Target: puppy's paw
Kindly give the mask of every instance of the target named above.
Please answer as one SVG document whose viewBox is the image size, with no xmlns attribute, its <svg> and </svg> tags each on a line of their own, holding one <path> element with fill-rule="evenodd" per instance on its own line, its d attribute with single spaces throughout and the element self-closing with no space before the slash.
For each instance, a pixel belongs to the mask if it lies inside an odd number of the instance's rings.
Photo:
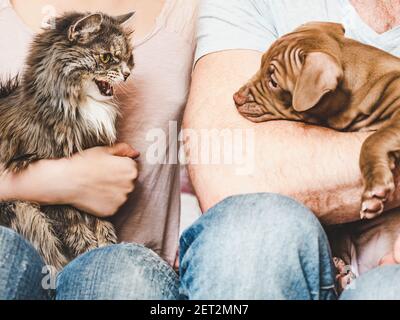
<svg viewBox="0 0 400 320">
<path fill-rule="evenodd" d="M 382 214 L 384 210 L 384 203 L 381 199 L 377 198 L 372 198 L 363 201 L 360 216 L 361 214 L 361 219 L 372 219 L 376 218 Z"/>
<path fill-rule="evenodd" d="M 347 265 L 346 264 L 342 259 L 334 257 L 333 260 L 336 270 L 336 287 L 339 294 L 340 294 L 356 279 L 356 275 L 353 272 L 351 266 Z"/>
<path fill-rule="evenodd" d="M 364 219 L 373 219 L 377 217 L 383 213 L 385 204 L 393 194 L 395 190 L 395 184 L 392 176 L 388 180 L 383 183 L 377 184 L 371 184 L 371 186 L 367 187 L 363 195 L 362 199 L 361 218 Z"/>
</svg>

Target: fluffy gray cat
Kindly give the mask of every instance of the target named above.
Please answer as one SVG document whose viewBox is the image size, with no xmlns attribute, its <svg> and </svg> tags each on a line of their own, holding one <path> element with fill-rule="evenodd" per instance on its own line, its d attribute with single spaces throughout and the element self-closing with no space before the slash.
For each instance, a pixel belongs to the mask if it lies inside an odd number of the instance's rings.
<svg viewBox="0 0 400 320">
<path fill-rule="evenodd" d="M 131 32 L 122 26 L 134 13 L 116 17 L 98 13 L 90 14 L 68 13 L 56 20 L 55 28 L 45 30 L 34 38 L 23 74 L 16 79 L 0 85 L 0 163 L 1 169 L 16 172 L 23 170 L 32 162 L 42 159 L 54 159 L 68 157 L 85 149 L 97 146 L 112 145 L 116 140 L 116 131 L 115 124 L 119 111 L 113 102 L 114 86 L 125 81 L 129 76 L 134 65 L 131 42 Z M 15 201 L 0 204 L 0 224 L 18 232 L 31 242 L 44 259 L 45 263 L 59 270 L 71 259 L 91 249 L 117 242 L 113 225 L 69 206 L 42 206 L 32 203 Z"/>
</svg>

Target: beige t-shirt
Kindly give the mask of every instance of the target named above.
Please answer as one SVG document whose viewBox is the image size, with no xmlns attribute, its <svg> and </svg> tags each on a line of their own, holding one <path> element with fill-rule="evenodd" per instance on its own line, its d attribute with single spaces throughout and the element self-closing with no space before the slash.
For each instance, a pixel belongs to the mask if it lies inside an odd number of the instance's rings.
<svg viewBox="0 0 400 320">
<path fill-rule="evenodd" d="M 134 42 L 134 50 L 136 66 L 124 92 L 117 92 L 117 98 L 121 105 L 123 116 L 119 124 L 119 140 L 130 144 L 141 152 L 139 163 L 140 172 L 135 191 L 114 219 L 120 241 L 140 243 L 154 250 L 172 265 L 177 251 L 180 213 L 180 198 L 179 167 L 173 159 L 166 164 L 147 161 L 147 155 L 153 152 L 151 148 L 154 142 L 154 137 L 161 132 L 165 133 L 167 144 L 166 153 L 177 154 L 176 135 L 172 129 L 177 122 L 179 128 L 189 88 L 194 49 L 194 25 L 196 20 L 197 0 L 165 0 L 164 7 L 152 32 L 139 42 Z M 34 34 L 15 12 L 8 0 L 0 0 L 0 78 L 17 75 L 22 70 L 29 46 Z"/>
</svg>

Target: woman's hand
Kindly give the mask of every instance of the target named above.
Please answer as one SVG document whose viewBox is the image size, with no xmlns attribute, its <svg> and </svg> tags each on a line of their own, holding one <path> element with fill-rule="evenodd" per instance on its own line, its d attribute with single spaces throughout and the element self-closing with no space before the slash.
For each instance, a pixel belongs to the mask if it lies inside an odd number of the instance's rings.
<svg viewBox="0 0 400 320">
<path fill-rule="evenodd" d="M 87 150 L 68 159 L 52 160 L 43 160 L 33 164 L 26 170 L 18 174 L 4 174 L 0 179 L 0 199 L 4 201 L 11 200 L 18 200 L 34 202 L 44 205 L 58 205 L 67 204 L 99 217 L 107 217 L 116 213 L 119 207 L 124 204 L 128 196 L 134 189 L 134 182 L 138 175 L 137 165 L 134 160 L 140 154 L 127 144 L 118 144 L 112 147 L 100 147 Z"/>
<path fill-rule="evenodd" d="M 72 189 L 70 189 L 68 203 L 86 212 L 102 217 L 113 215 L 126 201 L 128 196 L 134 189 L 134 182 L 138 175 L 137 163 L 133 160 L 139 156 L 139 153 L 126 144 L 120 144 L 109 148 L 96 148 L 88 150 L 84 153 L 75 155 L 68 170 L 73 178 Z"/>
</svg>

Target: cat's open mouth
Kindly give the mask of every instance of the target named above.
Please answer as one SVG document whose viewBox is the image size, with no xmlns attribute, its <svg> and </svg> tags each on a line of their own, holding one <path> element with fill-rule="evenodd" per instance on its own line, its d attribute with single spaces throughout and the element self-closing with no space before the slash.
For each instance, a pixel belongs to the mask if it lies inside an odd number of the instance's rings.
<svg viewBox="0 0 400 320">
<path fill-rule="evenodd" d="M 94 80 L 100 92 L 103 96 L 113 96 L 114 94 L 114 89 L 112 85 L 108 82 L 103 80 L 96 80 L 96 79 Z"/>
</svg>

